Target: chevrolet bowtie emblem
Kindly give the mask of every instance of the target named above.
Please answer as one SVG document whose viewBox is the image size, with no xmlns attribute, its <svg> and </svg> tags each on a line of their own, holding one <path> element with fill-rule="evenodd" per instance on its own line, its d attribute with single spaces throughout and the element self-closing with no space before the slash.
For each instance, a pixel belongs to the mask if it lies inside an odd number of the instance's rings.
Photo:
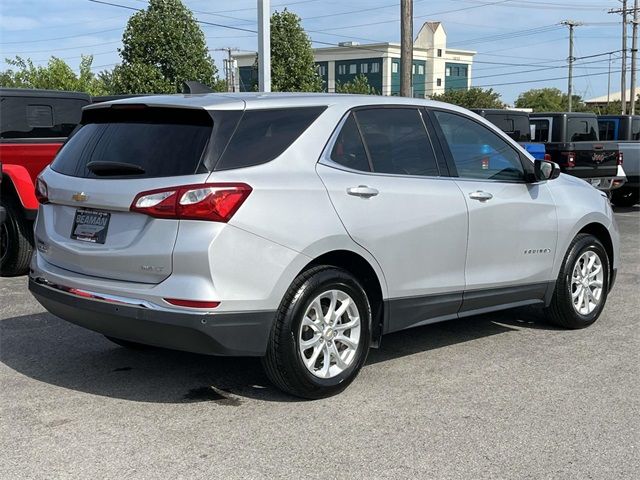
<svg viewBox="0 0 640 480">
<path fill-rule="evenodd" d="M 77 192 L 72 195 L 72 199 L 75 201 L 79 202 L 83 202 L 87 200 L 88 198 L 88 196 L 83 192 Z"/>
</svg>

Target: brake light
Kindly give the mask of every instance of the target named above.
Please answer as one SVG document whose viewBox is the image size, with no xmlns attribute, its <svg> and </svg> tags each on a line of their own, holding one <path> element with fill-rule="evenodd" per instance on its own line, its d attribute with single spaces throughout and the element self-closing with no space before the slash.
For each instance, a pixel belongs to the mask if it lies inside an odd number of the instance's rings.
<svg viewBox="0 0 640 480">
<path fill-rule="evenodd" d="M 199 301 L 179 299 L 168 298 L 164 298 L 165 301 L 171 304 L 176 306 L 180 306 L 192 308 L 215 308 L 221 303 L 216 301 Z"/>
<path fill-rule="evenodd" d="M 48 194 L 48 187 L 45 181 L 39 176 L 36 179 L 36 183 L 35 194 L 37 201 L 41 204 L 45 204 L 49 203 Z"/>
<path fill-rule="evenodd" d="M 561 152 L 561 156 L 563 157 L 563 162 L 562 160 L 561 166 L 570 167 L 574 167 L 575 165 L 575 152 Z"/>
<path fill-rule="evenodd" d="M 552 161 L 552 158 L 550 154 L 546 153 L 544 155 L 544 160 L 547 161 Z"/>
<path fill-rule="evenodd" d="M 624 158 L 623 158 L 624 156 L 622 151 L 619 151 L 618 154 L 617 161 L 617 165 L 619 166 L 623 165 Z"/>
<path fill-rule="evenodd" d="M 207 183 L 172 187 L 142 192 L 135 197 L 131 205 L 130 210 L 158 218 L 202 220 L 221 222 L 228 222 L 252 191 L 251 186 L 241 183 Z"/>
</svg>

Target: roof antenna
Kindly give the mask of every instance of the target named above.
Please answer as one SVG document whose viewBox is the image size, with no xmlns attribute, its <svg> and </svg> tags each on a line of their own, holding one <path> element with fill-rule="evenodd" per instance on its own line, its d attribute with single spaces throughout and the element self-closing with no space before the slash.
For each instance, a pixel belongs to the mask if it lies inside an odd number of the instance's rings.
<svg viewBox="0 0 640 480">
<path fill-rule="evenodd" d="M 182 85 L 182 94 L 195 94 L 214 93 L 214 91 L 209 87 L 199 82 L 195 81 L 184 81 Z"/>
</svg>

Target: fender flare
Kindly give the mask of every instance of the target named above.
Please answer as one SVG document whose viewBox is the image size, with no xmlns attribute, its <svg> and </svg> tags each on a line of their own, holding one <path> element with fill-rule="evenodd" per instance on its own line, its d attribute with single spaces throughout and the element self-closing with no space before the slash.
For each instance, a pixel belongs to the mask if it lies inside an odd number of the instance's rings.
<svg viewBox="0 0 640 480">
<path fill-rule="evenodd" d="M 30 210 L 34 211 L 38 209 L 38 202 L 35 195 L 35 187 L 28 171 L 23 166 L 10 164 L 3 164 L 2 168 L 2 172 L 5 177 L 5 181 L 11 182 L 16 192 L 21 205 L 26 210 Z"/>
</svg>

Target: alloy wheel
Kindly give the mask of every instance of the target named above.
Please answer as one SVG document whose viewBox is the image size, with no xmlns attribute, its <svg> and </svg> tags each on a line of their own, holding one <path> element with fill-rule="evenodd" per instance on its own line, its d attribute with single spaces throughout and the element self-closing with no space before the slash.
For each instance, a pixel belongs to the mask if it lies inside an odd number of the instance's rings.
<svg viewBox="0 0 640 480">
<path fill-rule="evenodd" d="M 589 250 L 580 255 L 574 265 L 571 280 L 571 294 L 573 307 L 578 314 L 585 316 L 590 314 L 597 308 L 601 301 L 604 278 L 604 273 L 602 262 L 600 257 L 596 252 Z"/>
</svg>

